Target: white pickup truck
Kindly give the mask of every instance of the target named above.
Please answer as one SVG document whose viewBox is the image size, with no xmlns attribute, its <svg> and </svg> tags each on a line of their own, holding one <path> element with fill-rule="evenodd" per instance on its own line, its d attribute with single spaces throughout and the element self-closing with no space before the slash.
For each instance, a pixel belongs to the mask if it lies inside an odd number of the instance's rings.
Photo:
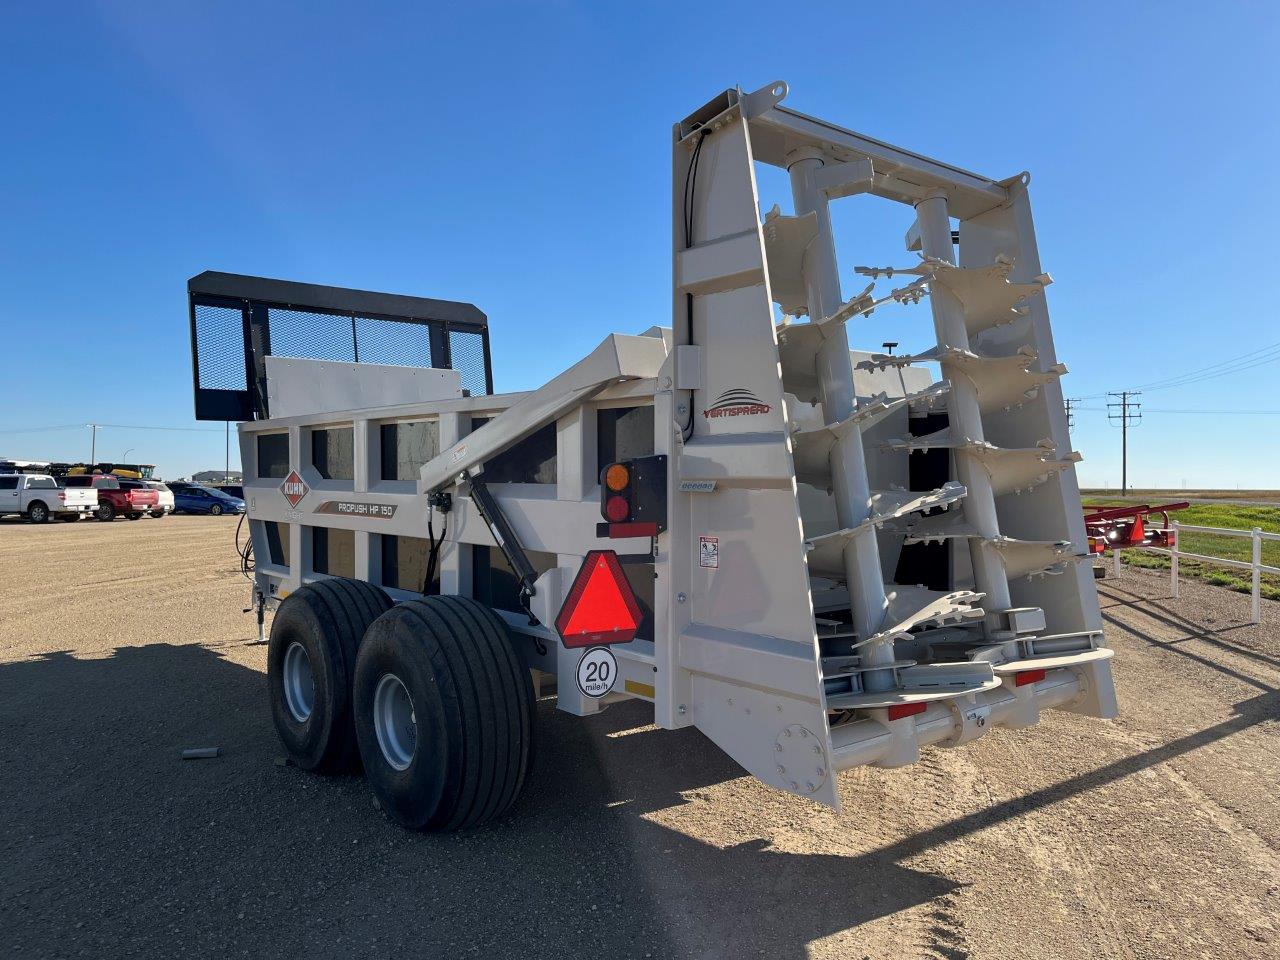
<svg viewBox="0 0 1280 960">
<path fill-rule="evenodd" d="M 91 515 L 97 508 L 97 490 L 90 488 L 61 488 L 52 476 L 37 474 L 0 475 L 0 514 L 22 514 L 31 522 L 44 523 L 54 516 L 67 521 L 74 521 L 85 515 Z"/>
</svg>

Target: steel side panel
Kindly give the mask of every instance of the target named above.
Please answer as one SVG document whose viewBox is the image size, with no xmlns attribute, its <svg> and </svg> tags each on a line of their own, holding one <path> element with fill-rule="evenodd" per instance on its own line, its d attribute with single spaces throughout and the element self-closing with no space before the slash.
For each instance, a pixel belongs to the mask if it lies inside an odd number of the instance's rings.
<svg viewBox="0 0 1280 960">
<path fill-rule="evenodd" d="M 726 290 L 713 282 L 694 290 L 692 333 L 701 365 L 692 403 L 692 435 L 673 461 L 678 478 L 716 480 L 710 493 L 678 493 L 672 507 L 673 547 L 682 553 L 671 565 L 689 574 L 673 587 L 680 592 L 676 606 L 678 726 L 691 721 L 750 773 L 773 786 L 838 807 L 821 681 L 806 559 L 767 269 L 759 281 Z M 697 245 L 730 241 L 736 251 L 759 248 L 765 264 L 751 148 L 746 121 L 739 118 L 707 135 L 694 210 Z M 797 768 L 788 773 L 777 755 L 797 751 Z M 676 318 L 683 312 L 683 291 L 676 290 Z M 703 540 L 715 549 L 704 555 Z M 676 237 L 678 261 L 683 238 Z"/>
<path fill-rule="evenodd" d="M 659 338 L 613 334 L 608 337 L 588 356 L 505 410 L 491 421 L 443 451 L 421 469 L 420 489 L 426 492 L 451 483 L 461 471 L 469 470 L 598 393 L 618 379 L 655 377 L 666 357 L 665 343 Z"/>
<path fill-rule="evenodd" d="M 455 370 L 267 356 L 265 360 L 267 373 L 270 410 L 277 417 L 318 414 L 343 410 L 366 410 L 386 406 L 462 398 L 461 374 Z"/>
<path fill-rule="evenodd" d="M 771 786 L 824 803 L 839 811 L 841 806 L 832 764 L 833 757 L 824 709 L 816 702 L 730 682 L 695 671 L 692 675 L 692 716 L 696 726 L 754 777 Z M 777 750 L 780 744 L 792 748 L 786 752 Z"/>
</svg>

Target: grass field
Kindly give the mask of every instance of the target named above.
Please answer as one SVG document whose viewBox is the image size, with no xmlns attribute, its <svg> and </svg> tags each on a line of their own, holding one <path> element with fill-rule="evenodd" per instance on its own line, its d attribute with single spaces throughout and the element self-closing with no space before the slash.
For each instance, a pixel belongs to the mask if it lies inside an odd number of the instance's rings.
<svg viewBox="0 0 1280 960">
<path fill-rule="evenodd" d="M 1280 533 L 1280 498 L 1276 507 L 1252 506 L 1212 503 L 1193 503 L 1189 508 L 1173 513 L 1169 519 L 1192 525 L 1247 530 L 1258 527 L 1267 532 Z M 1200 533 L 1183 533 L 1179 549 L 1194 553 L 1247 562 L 1252 558 L 1252 539 Z M 1246 571 L 1180 559 L 1179 574 L 1242 592 L 1251 592 L 1250 574 Z M 1170 567 L 1169 558 L 1149 552 L 1130 550 L 1122 552 L 1122 563 L 1141 568 L 1166 569 Z M 1211 498 L 1217 495 L 1256 499 L 1280 497 L 1276 491 L 1185 491 L 1181 497 Z M 1262 574 L 1261 595 L 1270 600 L 1280 600 L 1280 576 Z M 1280 541 L 1264 541 L 1262 545 L 1262 563 L 1280 567 Z M 1085 494 L 1085 505 L 1122 505 L 1133 502 L 1133 497 L 1123 500 Z M 1150 498 L 1152 502 L 1177 500 L 1167 492 L 1149 491 L 1160 495 Z"/>
<path fill-rule="evenodd" d="M 1178 490 L 1158 489 L 1130 489 L 1126 502 L 1142 501 L 1147 502 L 1169 502 L 1200 499 L 1274 502 L 1280 507 L 1280 490 L 1230 490 L 1182 489 Z M 1081 491 L 1086 499 L 1097 497 L 1103 498 L 1115 497 L 1115 491 L 1093 488 Z"/>
</svg>

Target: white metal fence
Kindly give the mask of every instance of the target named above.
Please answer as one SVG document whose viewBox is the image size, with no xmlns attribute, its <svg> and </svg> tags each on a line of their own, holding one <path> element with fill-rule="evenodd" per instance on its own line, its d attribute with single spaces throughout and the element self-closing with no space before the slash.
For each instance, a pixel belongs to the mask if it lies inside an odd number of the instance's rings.
<svg viewBox="0 0 1280 960">
<path fill-rule="evenodd" d="M 1189 525 L 1173 521 L 1171 527 L 1173 545 L 1169 550 L 1150 546 L 1128 547 L 1123 549 L 1142 550 L 1166 556 L 1171 559 L 1171 590 L 1174 597 L 1179 597 L 1179 560 L 1184 559 L 1251 571 L 1251 605 L 1252 623 L 1261 623 L 1261 573 L 1280 575 L 1280 567 L 1264 565 L 1261 561 L 1262 541 L 1280 541 L 1280 533 L 1265 532 L 1257 527 L 1247 530 Z M 1182 532 L 1199 533 L 1252 539 L 1252 558 L 1250 562 L 1186 552 L 1180 548 Z M 1119 577 L 1121 563 L 1119 550 L 1115 548 L 1113 552 L 1115 576 Z"/>
</svg>

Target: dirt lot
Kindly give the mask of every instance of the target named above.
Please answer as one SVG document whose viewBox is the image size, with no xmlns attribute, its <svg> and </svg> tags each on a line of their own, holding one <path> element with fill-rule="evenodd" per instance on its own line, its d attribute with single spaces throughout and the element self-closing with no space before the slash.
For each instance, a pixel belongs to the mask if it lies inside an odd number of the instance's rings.
<svg viewBox="0 0 1280 960">
<path fill-rule="evenodd" d="M 409 835 L 383 820 L 361 778 L 318 778 L 281 765 L 264 692 L 265 648 L 243 644 L 254 630 L 231 542 L 235 519 L 174 517 L 162 521 L 0 526 L 0 563 L 8 576 L 0 601 L 0 953 L 6 956 L 275 957 L 455 956 L 893 958 L 1280 957 L 1280 604 L 1268 604 L 1263 628 L 1247 626 L 1248 597 L 1192 582 L 1171 602 L 1159 577 L 1134 570 L 1101 588 L 1124 714 L 1106 723 L 1054 713 L 1029 732 L 996 731 L 960 751 L 930 751 L 918 766 L 896 771 L 865 769 L 843 775 L 845 814 L 839 816 L 751 781 L 695 731 L 669 733 L 650 728 L 637 704 L 583 722 L 542 704 L 538 768 L 513 818 L 460 836 Z M 182 762 L 181 748 L 220 745 L 219 760 Z"/>
</svg>

